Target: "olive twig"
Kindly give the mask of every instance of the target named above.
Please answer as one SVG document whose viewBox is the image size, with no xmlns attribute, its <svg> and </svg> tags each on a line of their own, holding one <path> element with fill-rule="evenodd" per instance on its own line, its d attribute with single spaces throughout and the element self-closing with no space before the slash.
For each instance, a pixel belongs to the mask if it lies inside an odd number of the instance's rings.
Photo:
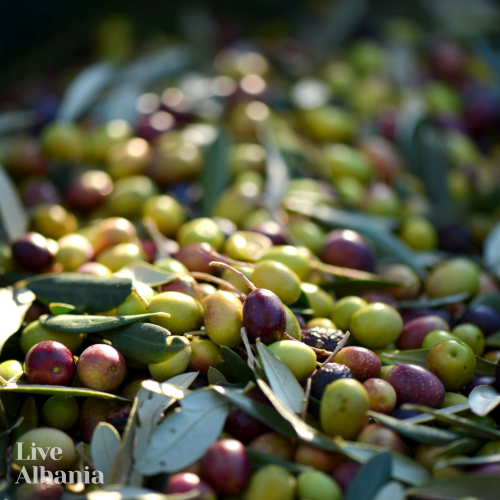
<svg viewBox="0 0 500 500">
<path fill-rule="evenodd" d="M 195 279 L 198 280 L 215 283 L 221 287 L 223 287 L 232 292 L 238 294 L 238 296 L 242 298 L 246 298 L 246 294 L 245 294 L 239 290 L 232 284 L 227 281 L 217 277 L 211 275 L 207 273 L 197 272 L 190 272 L 189 275 Z"/>
<path fill-rule="evenodd" d="M 150 304 L 146 298 L 142 294 L 136 286 L 133 286 L 132 289 L 136 294 L 143 304 L 145 305 L 146 309 L 149 309 Z"/>
<path fill-rule="evenodd" d="M 326 350 L 313 347 L 308 345 L 315 353 L 322 356 L 326 356 L 328 357 L 332 355 L 332 352 Z M 284 335 L 288 340 L 292 340 L 297 342 L 301 342 L 299 340 L 291 336 L 287 333 L 285 331 Z"/>
<path fill-rule="evenodd" d="M 168 249 L 167 240 L 159 230 L 157 225 L 154 219 L 148 216 L 147 216 L 142 219 L 142 223 L 144 227 L 155 244 L 158 251 L 162 257 L 169 257 L 172 255 Z"/>
<path fill-rule="evenodd" d="M 252 291 L 256 290 L 257 288 L 242 272 L 238 271 L 228 264 L 223 262 L 213 261 L 209 263 L 209 265 L 215 267 L 221 267 L 229 270 L 242 279 Z"/>
<path fill-rule="evenodd" d="M 346 331 L 345 335 L 339 343 L 336 348 L 327 359 L 323 362 L 321 366 L 323 366 L 327 363 L 331 361 L 343 347 L 344 347 L 348 340 L 350 336 L 350 332 Z"/>
<path fill-rule="evenodd" d="M 312 376 L 309 376 L 307 380 L 305 394 L 303 399 L 302 410 L 301 416 L 304 421 L 306 420 L 307 410 L 309 403 L 310 396 L 312 384 Z"/>
<path fill-rule="evenodd" d="M 256 366 L 261 369 L 263 368 L 261 366 L 254 354 L 251 348 L 248 338 L 247 332 L 245 327 L 241 327 L 241 335 L 246 351 L 248 359 L 247 362 L 251 369 L 254 370 Z"/>
</svg>

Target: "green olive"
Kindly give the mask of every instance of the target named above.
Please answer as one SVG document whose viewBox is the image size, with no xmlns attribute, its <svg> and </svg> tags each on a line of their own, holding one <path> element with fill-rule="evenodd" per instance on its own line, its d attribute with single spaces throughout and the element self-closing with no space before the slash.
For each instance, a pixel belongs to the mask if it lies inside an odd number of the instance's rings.
<svg viewBox="0 0 500 500">
<path fill-rule="evenodd" d="M 297 301 L 301 294 L 300 279 L 290 268 L 278 262 L 270 260 L 264 260 L 257 264 L 252 275 L 252 280 L 256 287 L 270 290 L 278 296 L 284 304 L 289 305 Z"/>
<path fill-rule="evenodd" d="M 328 293 L 316 285 L 309 283 L 301 283 L 301 290 L 305 295 L 310 306 L 314 311 L 313 318 L 329 318 L 332 313 L 334 305 L 334 300 Z"/>
<path fill-rule="evenodd" d="M 296 273 L 300 280 L 304 280 L 309 273 L 311 256 L 310 252 L 304 247 L 296 247 L 289 245 L 276 245 L 271 248 L 261 256 L 260 261 L 271 260 L 282 263 Z"/>
<path fill-rule="evenodd" d="M 201 243 L 205 242 L 210 244 L 218 251 L 221 249 L 224 242 L 224 235 L 218 225 L 211 218 L 200 218 L 187 222 L 181 226 L 177 234 L 177 239 L 181 247 L 187 246 L 192 243 Z"/>
</svg>

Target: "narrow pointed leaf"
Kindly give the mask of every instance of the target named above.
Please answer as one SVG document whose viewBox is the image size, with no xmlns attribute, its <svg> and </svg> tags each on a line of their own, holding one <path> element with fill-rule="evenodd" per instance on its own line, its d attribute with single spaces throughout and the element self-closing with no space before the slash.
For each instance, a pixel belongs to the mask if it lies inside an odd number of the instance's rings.
<svg viewBox="0 0 500 500">
<path fill-rule="evenodd" d="M 69 86 L 63 98 L 58 111 L 57 119 L 64 121 L 74 121 L 81 117 L 87 110 L 91 104 L 95 101 L 105 86 L 109 84 L 115 75 L 115 71 L 112 65 L 107 62 L 100 62 L 89 66 L 79 73 Z"/>
<path fill-rule="evenodd" d="M 0 164 L 0 222 L 6 233 L 7 238 L 11 243 L 27 232 L 28 226 L 28 218 L 17 189 L 5 169 Z"/>
<path fill-rule="evenodd" d="M 489 347 L 500 347 L 500 331 L 499 331 L 487 336 L 485 339 L 485 345 Z"/>
<path fill-rule="evenodd" d="M 260 468 L 266 465 L 272 464 L 273 465 L 278 465 L 290 471 L 291 473 L 296 474 L 309 470 L 311 470 L 311 467 L 303 465 L 293 462 L 286 461 L 275 457 L 270 455 L 251 448 L 247 446 L 246 450 L 251 462 L 254 469 Z"/>
<path fill-rule="evenodd" d="M 404 420 L 401 420 L 376 412 L 371 411 L 367 413 L 383 425 L 393 430 L 402 436 L 409 438 L 420 443 L 438 445 L 446 445 L 462 437 L 458 433 L 442 429 L 409 423 Z"/>
<path fill-rule="evenodd" d="M 380 488 L 390 481 L 391 477 L 391 455 L 387 452 L 379 454 L 368 460 L 358 472 L 350 484 L 343 499 L 345 500 L 371 500 Z"/>
<path fill-rule="evenodd" d="M 221 372 L 216 369 L 210 366 L 207 374 L 207 378 L 210 385 L 215 385 L 222 382 L 227 382 L 227 380 Z"/>
<path fill-rule="evenodd" d="M 494 454 L 486 455 L 482 456 L 468 457 L 464 456 L 462 457 L 453 457 L 449 459 L 445 460 L 441 460 L 436 464 L 435 468 L 440 469 L 448 467 L 470 467 L 480 465 L 490 464 L 495 463 L 500 463 L 500 456 L 499 452 Z"/>
<path fill-rule="evenodd" d="M 448 445 L 442 446 L 434 449 L 432 453 L 432 458 L 437 458 L 441 457 L 452 456 L 471 453 L 477 450 L 485 441 L 481 439 L 467 437 L 465 438 L 459 439 L 453 442 Z"/>
<path fill-rule="evenodd" d="M 91 443 L 91 457 L 96 470 L 101 471 L 104 477 L 104 483 L 108 482 L 109 473 L 121 445 L 121 440 L 120 436 L 114 427 L 106 422 L 100 422 L 96 428 L 92 436 Z"/>
<path fill-rule="evenodd" d="M 386 484 L 380 489 L 372 500 L 405 500 L 405 492 L 403 486 L 399 483 L 395 481 L 391 481 Z"/>
<path fill-rule="evenodd" d="M 170 391 L 166 389 L 170 386 L 177 386 L 186 389 L 191 385 L 198 376 L 199 372 L 186 372 L 171 378 L 164 382 L 159 382 L 152 380 L 146 380 L 141 383 L 142 387 L 152 392 L 171 397 Z"/>
<path fill-rule="evenodd" d="M 9 392 L 29 394 L 35 394 L 54 395 L 80 397 L 94 397 L 119 401 L 129 402 L 131 400 L 116 395 L 91 389 L 80 387 L 69 387 L 53 385 L 41 385 L 31 384 L 21 381 L 14 383 L 9 383 L 0 387 L 0 392 Z"/>
<path fill-rule="evenodd" d="M 0 113 L 0 135 L 9 133 L 13 131 L 31 127 L 37 123 L 37 112 L 34 110 L 25 110 L 21 111 L 8 111 Z"/>
<path fill-rule="evenodd" d="M 153 287 L 168 283 L 178 278 L 177 274 L 166 272 L 155 266 L 143 261 L 136 261 L 124 267 L 115 273 L 114 276 L 134 279 L 134 281 L 142 283 L 150 287 Z"/>
<path fill-rule="evenodd" d="M 219 436 L 222 430 L 229 411 L 227 400 L 213 390 L 200 390 L 189 395 L 180 402 L 182 409 L 168 415 L 154 431 L 148 447 L 137 464 L 138 470 L 145 475 L 152 475 L 164 472 L 176 472 L 190 465 L 203 456 L 208 448 Z"/>
<path fill-rule="evenodd" d="M 132 292 L 132 282 L 131 278 L 109 277 L 100 277 L 86 274 L 70 273 L 62 273 L 57 275 L 41 276 L 30 279 L 25 287 L 32 291 L 41 301 L 48 303 L 58 302 L 71 304 L 82 312 L 100 312 L 112 310 L 124 301 Z"/>
<path fill-rule="evenodd" d="M 40 319 L 41 324 L 47 329 L 69 333 L 79 334 L 100 332 L 122 327 L 146 320 L 153 316 L 161 315 L 163 313 L 147 313 L 130 316 L 103 316 L 81 315 L 62 314 L 55 316 L 44 315 Z"/>
<path fill-rule="evenodd" d="M 446 415 L 460 413 L 469 410 L 469 403 L 463 403 L 465 404 L 456 405 L 441 409 L 435 411 L 438 414 Z M 428 423 L 436 419 L 435 414 L 422 414 L 404 420 L 407 423 L 415 424 Z"/>
<path fill-rule="evenodd" d="M 500 393 L 490 386 L 482 385 L 473 389 L 469 395 L 468 401 L 471 411 L 475 414 L 482 417 L 487 415 L 500 404 Z"/>
<path fill-rule="evenodd" d="M 52 303 L 48 305 L 51 312 L 54 316 L 60 315 L 64 315 L 70 313 L 76 309 L 73 305 L 60 303 Z"/>
<path fill-rule="evenodd" d="M 273 391 L 283 404 L 296 413 L 300 413 L 302 409 L 303 401 L 305 395 L 304 391 L 288 367 L 263 344 L 257 341 L 257 350 L 267 378 Z"/>
<path fill-rule="evenodd" d="M 473 308 L 481 305 L 485 305 L 491 307 L 495 309 L 500 310 L 500 293 L 496 292 L 490 293 L 482 293 L 475 297 L 469 304 L 469 308 Z"/>
<path fill-rule="evenodd" d="M 375 279 L 371 280 L 366 279 L 362 280 L 347 280 L 340 279 L 333 281 L 320 283 L 317 285 L 326 290 L 344 294 L 345 293 L 356 293 L 393 287 L 398 285 L 400 283 L 393 282 L 386 280 L 379 280 Z"/>
<path fill-rule="evenodd" d="M 434 308 L 440 307 L 453 304 L 467 300 L 470 296 L 470 292 L 464 292 L 458 294 L 450 295 L 436 298 L 428 300 L 410 300 L 402 301 L 398 302 L 398 307 L 404 309 Z"/>
<path fill-rule="evenodd" d="M 229 381 L 235 383 L 246 383 L 253 379 L 252 371 L 244 360 L 233 351 L 226 346 L 222 346 L 221 351 L 224 362 L 224 370 Z"/>
</svg>

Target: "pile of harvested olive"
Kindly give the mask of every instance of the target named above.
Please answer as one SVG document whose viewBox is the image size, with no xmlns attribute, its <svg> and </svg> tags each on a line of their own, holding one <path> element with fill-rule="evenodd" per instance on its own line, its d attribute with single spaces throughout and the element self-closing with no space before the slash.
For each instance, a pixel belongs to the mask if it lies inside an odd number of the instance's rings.
<svg viewBox="0 0 500 500">
<path fill-rule="evenodd" d="M 500 203 L 500 101 L 497 70 L 487 54 L 460 40 L 433 37 L 409 20 L 391 19 L 377 37 L 356 37 L 317 62 L 297 40 L 261 35 L 252 42 L 223 47 L 202 71 L 189 46 L 173 43 L 131 55 L 127 19 L 111 18 L 99 33 L 101 61 L 79 70 L 62 94 L 49 86 L 44 97 L 14 93 L 5 101 L 23 111 L 7 111 L 0 133 L 0 413 L 0 490 L 5 498 L 38 500 L 131 498 L 276 500 L 491 499 L 500 497 Z"/>
</svg>

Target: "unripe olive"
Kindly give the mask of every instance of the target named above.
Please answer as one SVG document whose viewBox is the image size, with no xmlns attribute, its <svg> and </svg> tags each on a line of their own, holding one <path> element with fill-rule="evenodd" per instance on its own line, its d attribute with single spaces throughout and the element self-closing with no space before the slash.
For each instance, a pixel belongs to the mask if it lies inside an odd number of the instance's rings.
<svg viewBox="0 0 500 500">
<path fill-rule="evenodd" d="M 325 231 L 312 221 L 306 220 L 294 220 L 289 225 L 289 230 L 297 240 L 315 254 L 319 255 L 323 248 L 326 235 Z"/>
<path fill-rule="evenodd" d="M 46 329 L 41 325 L 39 320 L 36 320 L 25 327 L 21 334 L 20 341 L 20 346 L 24 353 L 26 353 L 35 345 L 43 341 L 50 340 L 58 342 L 64 345 L 74 354 L 80 347 L 87 334 L 78 334 L 55 331 Z"/>
<path fill-rule="evenodd" d="M 149 198 L 144 204 L 142 208 L 142 212 L 143 216 L 149 216 L 154 220 L 160 232 L 167 236 L 173 236 L 186 220 L 186 214 L 178 202 L 170 196 L 164 195 L 160 195 Z"/>
<path fill-rule="evenodd" d="M 44 153 L 50 158 L 63 162 L 67 161 L 71 162 L 80 160 L 84 150 L 84 135 L 79 126 L 72 123 L 59 121 L 51 123 L 44 128 L 41 139 Z"/>
<path fill-rule="evenodd" d="M 241 343 L 241 329 L 243 326 L 243 306 L 240 301 L 234 294 L 224 291 L 217 291 L 206 298 L 204 302 L 204 318 L 206 330 L 208 335 L 213 342 L 218 345 L 223 345 L 231 348 Z"/>
<path fill-rule="evenodd" d="M 47 426 L 59 429 L 64 431 L 69 429 L 75 425 L 78 420 L 79 414 L 79 406 L 75 398 L 70 396 L 51 396 L 44 404 L 42 408 L 42 416 L 43 420 Z"/>
<path fill-rule="evenodd" d="M 133 243 L 137 241 L 137 233 L 133 224 L 127 219 L 120 217 L 106 219 L 100 223 L 99 223 L 95 231 L 95 239 L 93 243 L 95 252 L 97 253 L 101 252 L 105 249 L 122 243 Z"/>
<path fill-rule="evenodd" d="M 302 336 L 301 332 L 301 328 L 296 316 L 285 304 L 284 306 L 286 317 L 286 333 L 295 339 L 300 341 Z M 284 341 L 287 338 L 283 338 Z"/>
<path fill-rule="evenodd" d="M 191 347 L 189 341 L 185 337 L 177 336 L 169 336 L 167 339 L 167 345 L 181 342 L 186 345 L 180 350 L 167 353 L 167 357 L 163 362 L 148 365 L 149 370 L 154 379 L 160 382 L 162 382 L 185 372 L 189 364 L 191 357 Z"/>
<path fill-rule="evenodd" d="M 193 243 L 208 243 L 214 247 L 218 251 L 221 249 L 224 242 L 224 235 L 216 223 L 211 218 L 200 218 L 187 222 L 181 226 L 177 234 L 177 239 L 181 247 L 184 247 Z"/>
<path fill-rule="evenodd" d="M 228 269 L 224 269 L 221 278 L 230 283 L 242 292 L 246 294 L 250 293 L 250 289 L 244 281 L 238 276 Z M 232 266 L 237 270 L 243 273 L 245 277 L 251 281 L 254 268 L 243 266 Z"/>
<path fill-rule="evenodd" d="M 62 206 L 54 204 L 45 204 L 34 207 L 33 216 L 33 230 L 48 238 L 51 238 L 57 240 L 68 234 L 73 233 L 78 229 L 78 223 L 76 217 Z"/>
<path fill-rule="evenodd" d="M 348 296 L 341 299 L 333 305 L 332 316 L 333 321 L 337 327 L 343 331 L 349 330 L 351 318 L 355 312 L 367 305 L 367 302 L 362 298 L 354 296 Z"/>
<path fill-rule="evenodd" d="M 300 280 L 304 280 L 309 272 L 310 268 L 309 264 L 311 257 L 311 253 L 304 247 L 296 247 L 289 245 L 275 245 L 266 252 L 259 260 L 261 261 L 270 260 L 282 263 L 294 272 L 296 273 Z"/>
<path fill-rule="evenodd" d="M 79 234 L 69 234 L 62 237 L 58 242 L 58 250 L 56 256 L 56 261 L 62 264 L 65 271 L 74 271 L 82 265 L 92 259 L 94 252 L 92 245 L 87 238 Z"/>
<path fill-rule="evenodd" d="M 137 244 L 131 243 L 122 243 L 110 248 L 109 248 L 99 253 L 96 260 L 97 262 L 106 266 L 113 272 L 117 271 L 129 264 L 138 260 L 144 260 L 145 257 L 143 252 Z"/>
<path fill-rule="evenodd" d="M 332 436 L 339 435 L 345 439 L 353 439 L 367 423 L 367 418 L 366 413 L 370 407 L 369 395 L 363 385 L 355 379 L 347 378 L 342 378 L 336 380 L 328 385 L 322 397 L 320 405 L 320 416 L 321 426 L 324 432 Z"/>
<path fill-rule="evenodd" d="M 121 304 L 117 307 L 116 312 L 117 316 L 123 316 L 145 314 L 148 312 L 148 309 L 144 303 L 139 297 L 137 293 L 134 290 L 130 296 Z M 140 293 L 147 301 L 151 301 L 155 294 L 155 292 L 149 287 L 145 285 L 141 284 L 142 285 L 136 284 L 136 287 Z"/>
<path fill-rule="evenodd" d="M 426 292 L 431 297 L 439 297 L 456 294 L 464 292 L 469 292 L 473 297 L 477 292 L 479 287 L 480 267 L 469 259 L 461 258 L 455 258 L 442 263 L 432 270 L 426 282 Z"/>
<path fill-rule="evenodd" d="M 270 290 L 277 295 L 284 304 L 289 305 L 297 301 L 301 294 L 300 281 L 299 277 L 290 269 L 286 266 L 278 262 L 270 260 L 265 260 L 257 264 L 252 275 L 252 280 L 256 287 Z"/>
<path fill-rule="evenodd" d="M 169 273 L 186 275 L 189 274 L 189 270 L 179 261 L 173 258 L 169 257 L 162 257 L 154 262 L 154 265 L 164 271 Z"/>
<path fill-rule="evenodd" d="M 297 498 L 300 500 L 341 500 L 343 495 L 342 491 L 340 487 L 333 478 L 323 472 L 314 470 L 310 470 L 301 473 L 297 479 Z"/>
<path fill-rule="evenodd" d="M 269 350 L 275 354 L 290 370 L 299 382 L 303 382 L 313 373 L 316 368 L 316 355 L 310 347 L 303 343 L 289 340 L 282 340 L 274 343 L 268 346 Z"/>
<path fill-rule="evenodd" d="M 246 500 L 293 500 L 295 496 L 297 482 L 293 475 L 284 468 L 277 465 L 266 465 L 255 472 L 251 477 L 246 493 Z"/>
<path fill-rule="evenodd" d="M 165 312 L 170 314 L 171 318 L 156 317 L 154 316 L 150 318 L 151 322 L 167 329 L 174 335 L 181 335 L 190 331 L 198 330 L 203 323 L 203 309 L 200 303 L 195 299 L 185 294 L 177 292 L 163 292 L 153 297 L 150 303 L 149 312 Z"/>
<path fill-rule="evenodd" d="M 116 216 L 132 218 L 140 215 L 144 205 L 148 200 L 157 195 L 159 190 L 155 183 L 149 177 L 142 175 L 138 175 L 119 179 L 115 182 L 113 190 L 108 199 L 107 206 L 112 214 Z"/>
<path fill-rule="evenodd" d="M 191 355 L 189 365 L 188 367 L 190 371 L 199 371 L 201 375 L 206 375 L 210 367 L 216 367 L 217 361 L 221 353 L 221 348 L 209 339 L 197 337 L 193 337 L 191 344 Z"/>
<path fill-rule="evenodd" d="M 316 285 L 309 283 L 301 283 L 301 291 L 305 294 L 310 306 L 314 311 L 313 318 L 327 318 L 331 316 L 334 305 L 334 300 L 328 293 Z"/>
<path fill-rule="evenodd" d="M 271 239 L 264 235 L 257 232 L 249 231 L 236 231 L 226 240 L 224 247 L 224 253 L 228 255 L 231 259 L 248 262 L 256 262 L 265 251 L 272 247 L 272 243 Z"/>
</svg>

